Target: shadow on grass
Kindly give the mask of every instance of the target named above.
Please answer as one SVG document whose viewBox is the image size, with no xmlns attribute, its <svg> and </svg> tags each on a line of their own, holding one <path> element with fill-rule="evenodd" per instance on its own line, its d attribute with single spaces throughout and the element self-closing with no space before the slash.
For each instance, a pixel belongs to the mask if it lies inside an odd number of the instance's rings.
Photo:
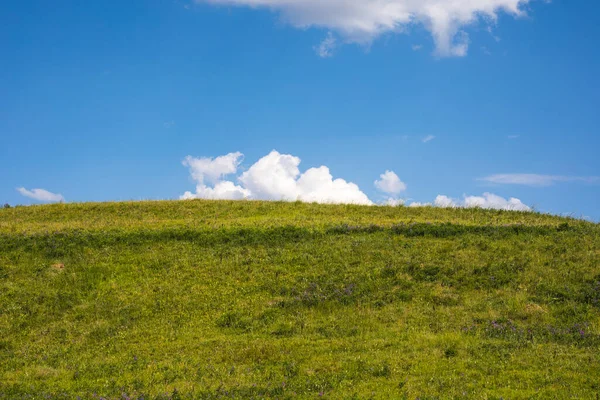
<svg viewBox="0 0 600 400">
<path fill-rule="evenodd" d="M 19 250 L 44 252 L 49 256 L 62 256 L 71 249 L 78 249 L 82 247 L 97 248 L 122 245 L 132 246 L 149 243 L 175 241 L 185 241 L 206 247 L 218 245 L 243 246 L 256 245 L 280 245 L 286 243 L 323 238 L 329 236 L 342 235 L 389 234 L 413 237 L 448 238 L 469 235 L 474 235 L 491 239 L 503 239 L 515 236 L 541 236 L 569 232 L 581 234 L 592 228 L 570 226 L 566 224 L 555 226 L 537 226 L 515 225 L 491 226 L 473 226 L 447 223 L 443 224 L 415 223 L 411 224 L 400 224 L 389 227 L 374 225 L 361 226 L 339 225 L 320 230 L 291 226 L 264 228 L 197 229 L 187 228 L 154 230 L 146 229 L 124 230 L 112 230 L 97 232 L 78 230 L 29 235 L 23 234 L 0 234 L 0 251 L 10 251 Z"/>
</svg>

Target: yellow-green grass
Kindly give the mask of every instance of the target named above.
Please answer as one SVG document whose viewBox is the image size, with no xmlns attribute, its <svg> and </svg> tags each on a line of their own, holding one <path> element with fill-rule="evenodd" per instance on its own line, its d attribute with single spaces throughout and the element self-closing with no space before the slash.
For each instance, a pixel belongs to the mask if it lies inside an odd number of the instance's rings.
<svg viewBox="0 0 600 400">
<path fill-rule="evenodd" d="M 176 201 L 162 202 L 71 204 L 0 209 L 0 399 L 35 398 L 289 398 L 596 398 L 600 393 L 600 225 L 542 214 L 465 209 L 339 206 L 296 203 Z"/>
</svg>

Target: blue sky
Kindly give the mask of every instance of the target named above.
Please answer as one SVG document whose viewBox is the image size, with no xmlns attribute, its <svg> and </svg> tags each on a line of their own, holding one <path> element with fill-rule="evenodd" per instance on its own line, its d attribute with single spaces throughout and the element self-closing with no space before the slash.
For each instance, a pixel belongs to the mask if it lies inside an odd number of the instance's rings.
<svg viewBox="0 0 600 400">
<path fill-rule="evenodd" d="M 375 203 L 392 199 L 431 204 L 441 194 L 462 205 L 471 197 L 492 193 L 505 199 L 514 198 L 536 210 L 600 220 L 600 164 L 597 155 L 600 144 L 600 57 L 597 43 L 600 33 L 596 18 L 600 5 L 593 2 L 495 0 L 506 6 L 494 20 L 484 13 L 490 0 L 479 0 L 480 9 L 464 10 L 441 10 L 449 19 L 435 20 L 410 0 L 389 0 L 399 8 L 391 14 L 351 0 L 319 3 L 314 7 L 279 6 L 280 0 L 214 0 L 206 2 L 147 0 L 88 2 L 74 1 L 8 0 L 0 13 L 0 47 L 3 51 L 0 73 L 0 203 L 33 204 L 39 199 L 57 200 L 31 192 L 40 188 L 74 202 L 180 198 L 186 191 L 198 196 L 224 182 L 255 198 L 269 198 L 267 183 L 275 178 L 293 180 L 290 192 L 309 200 L 317 193 L 326 197 L 358 190 Z M 186 157 L 217 157 L 237 152 L 243 153 L 225 178 L 212 163 L 181 164 Z M 314 189 L 308 175 L 300 184 L 295 172 L 322 166 L 347 185 L 328 183 Z M 386 192 L 374 184 L 389 169 L 404 184 Z M 256 163 L 276 149 L 281 157 Z M 521 15 L 510 12 L 516 3 Z M 273 176 L 273 168 L 286 176 Z M 328 174 L 320 170 L 317 181 Z"/>
</svg>

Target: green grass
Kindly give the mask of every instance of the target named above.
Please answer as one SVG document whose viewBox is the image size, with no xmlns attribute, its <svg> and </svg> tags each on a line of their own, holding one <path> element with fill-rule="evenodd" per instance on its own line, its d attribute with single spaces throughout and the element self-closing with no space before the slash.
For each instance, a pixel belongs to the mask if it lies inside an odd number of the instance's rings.
<svg viewBox="0 0 600 400">
<path fill-rule="evenodd" d="M 268 398 L 421 398 L 479 398 L 483 399 L 554 398 L 596 399 L 600 394 L 600 225 L 542 214 L 460 209 L 331 206 L 296 203 L 190 201 L 53 205 L 0 209 L 0 399 L 81 398 L 85 399 Z"/>
</svg>

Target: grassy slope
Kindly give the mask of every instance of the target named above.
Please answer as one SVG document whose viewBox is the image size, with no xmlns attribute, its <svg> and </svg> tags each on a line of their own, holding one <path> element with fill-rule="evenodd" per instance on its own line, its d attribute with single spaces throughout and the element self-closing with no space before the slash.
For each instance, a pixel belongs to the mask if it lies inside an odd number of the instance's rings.
<svg viewBox="0 0 600 400">
<path fill-rule="evenodd" d="M 138 397 L 251 398 L 354 398 L 595 398 L 600 391 L 600 225 L 537 214 L 473 210 L 309 205 L 295 203 L 227 202 L 194 201 L 58 205 L 0 210 L 0 399 L 33 394 L 33 398 L 56 397 Z"/>
</svg>

